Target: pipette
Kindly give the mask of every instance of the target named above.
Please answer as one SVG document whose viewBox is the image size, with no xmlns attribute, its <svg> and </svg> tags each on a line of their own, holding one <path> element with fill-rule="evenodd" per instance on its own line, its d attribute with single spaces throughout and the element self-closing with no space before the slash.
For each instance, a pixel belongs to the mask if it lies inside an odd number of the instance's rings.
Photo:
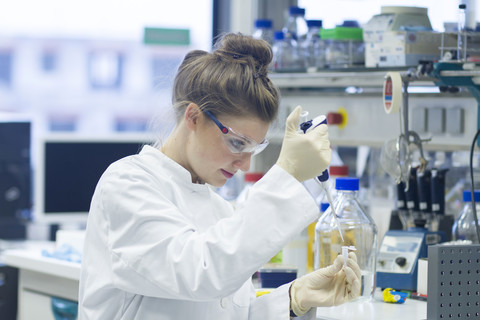
<svg viewBox="0 0 480 320">
<path fill-rule="evenodd" d="M 342 242 L 344 242 L 344 240 L 339 221 L 333 205 L 333 201 L 328 186 L 326 186 L 326 182 L 329 178 L 329 174 L 326 168 L 321 175 L 315 178 L 315 182 L 316 181 L 321 184 L 323 188 L 334 217 Z M 327 124 L 327 120 L 324 115 L 320 115 L 313 119 L 308 121 L 302 122 L 300 125 L 300 130 L 306 133 L 312 130 L 316 127 L 321 124 Z M 300 116 L 305 117 L 305 113 Z"/>
</svg>

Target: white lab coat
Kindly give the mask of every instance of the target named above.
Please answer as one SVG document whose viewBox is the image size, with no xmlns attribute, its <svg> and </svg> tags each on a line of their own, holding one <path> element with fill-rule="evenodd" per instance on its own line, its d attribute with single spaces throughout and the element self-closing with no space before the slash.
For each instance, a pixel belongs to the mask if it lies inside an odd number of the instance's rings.
<svg viewBox="0 0 480 320">
<path fill-rule="evenodd" d="M 158 320 L 177 319 L 249 319 L 274 320 L 289 319 L 289 285 L 285 285 L 269 294 L 256 298 L 250 276 L 307 226 L 319 216 L 314 200 L 299 182 L 278 166 L 274 166 L 251 190 L 249 197 L 241 208 L 234 209 L 207 185 L 192 183 L 190 173 L 158 150 L 146 145 L 139 154 L 122 159 L 111 165 L 101 177 L 92 200 L 85 240 L 79 292 L 79 320 L 118 319 Z"/>
</svg>

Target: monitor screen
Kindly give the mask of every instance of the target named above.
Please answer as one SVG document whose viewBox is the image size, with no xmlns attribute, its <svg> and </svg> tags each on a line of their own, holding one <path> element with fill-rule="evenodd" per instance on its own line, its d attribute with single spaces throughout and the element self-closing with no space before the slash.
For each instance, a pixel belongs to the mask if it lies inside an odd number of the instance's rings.
<svg viewBox="0 0 480 320">
<path fill-rule="evenodd" d="M 50 137 L 42 139 L 38 145 L 38 156 L 35 168 L 35 200 L 34 204 L 36 220 L 49 223 L 85 223 L 94 191 L 100 177 L 110 164 L 129 155 L 137 154 L 148 141 L 145 137 L 133 136 L 99 139 L 73 137 Z"/>
</svg>

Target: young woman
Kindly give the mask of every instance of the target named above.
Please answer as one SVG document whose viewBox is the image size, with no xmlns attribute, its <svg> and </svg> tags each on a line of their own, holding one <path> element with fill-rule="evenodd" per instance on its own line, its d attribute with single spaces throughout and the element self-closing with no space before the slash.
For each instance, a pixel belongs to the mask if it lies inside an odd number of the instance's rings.
<svg viewBox="0 0 480 320">
<path fill-rule="evenodd" d="M 278 161 L 250 191 L 248 199 L 235 209 L 210 188 L 221 186 L 239 170 L 248 171 L 252 156 L 267 147 L 266 133 L 277 114 L 280 93 L 267 76 L 267 68 L 272 59 L 272 52 L 268 43 L 240 34 L 226 34 L 220 39 L 212 52 L 194 51 L 188 53 L 179 68 L 174 83 L 173 100 L 177 121 L 175 128 L 166 141 L 157 147 L 145 146 L 139 154 L 119 160 L 108 168 L 100 180 L 92 200 L 84 248 L 79 297 L 79 319 L 138 319 L 142 320 L 181 319 L 288 319 L 292 316 L 315 317 L 315 307 L 336 305 L 357 297 L 360 290 L 360 273 L 354 253 L 347 260 L 347 266 L 343 268 L 343 258 L 339 257 L 331 267 L 318 270 L 281 287 L 269 294 L 257 298 L 250 277 L 297 234 L 319 216 L 315 202 L 300 182 L 318 175 L 329 165 L 331 154 L 326 125 L 322 125 L 304 135 L 297 132 L 301 108 L 297 107 L 288 118 L 285 136 Z"/>
</svg>

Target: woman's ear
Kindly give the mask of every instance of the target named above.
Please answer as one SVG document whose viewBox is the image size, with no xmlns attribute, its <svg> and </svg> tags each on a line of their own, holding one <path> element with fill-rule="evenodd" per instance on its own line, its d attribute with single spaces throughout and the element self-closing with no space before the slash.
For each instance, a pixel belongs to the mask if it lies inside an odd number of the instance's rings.
<svg viewBox="0 0 480 320">
<path fill-rule="evenodd" d="M 187 107 L 184 115 L 186 124 L 189 129 L 194 130 L 196 128 L 201 111 L 199 107 L 199 106 L 194 103 L 190 103 Z"/>
</svg>

